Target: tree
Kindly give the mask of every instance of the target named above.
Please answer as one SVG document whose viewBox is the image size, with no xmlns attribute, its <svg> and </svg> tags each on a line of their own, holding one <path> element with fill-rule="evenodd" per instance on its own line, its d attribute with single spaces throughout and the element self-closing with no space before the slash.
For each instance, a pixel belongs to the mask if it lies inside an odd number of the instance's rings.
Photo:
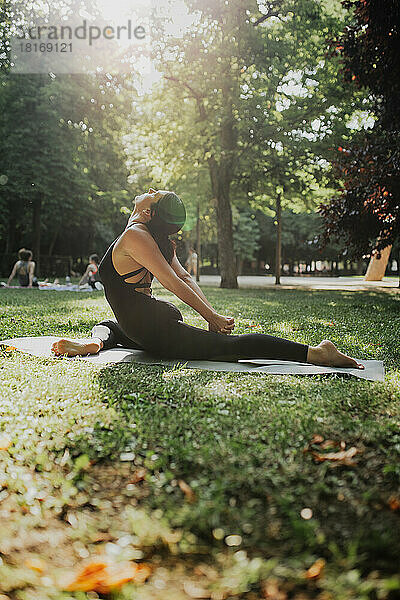
<svg viewBox="0 0 400 600">
<path fill-rule="evenodd" d="M 358 257 L 376 252 L 379 258 L 379 251 L 398 240 L 400 235 L 400 208 L 399 204 L 400 184 L 400 64 L 398 59 L 400 47 L 400 34 L 398 26 L 400 19 L 400 4 L 389 0 L 346 0 L 342 5 L 353 14 L 352 23 L 340 38 L 332 42 L 332 53 L 341 57 L 343 78 L 347 85 L 370 91 L 377 122 L 371 131 L 360 132 L 352 143 L 338 146 L 334 162 L 336 175 L 342 182 L 341 195 L 320 206 L 320 212 L 324 220 L 324 230 L 320 237 L 322 245 L 332 238 L 341 241 L 353 256 Z"/>
<path fill-rule="evenodd" d="M 5 249 L 11 252 L 23 243 L 32 245 L 36 259 L 44 252 L 50 254 L 58 247 L 62 253 L 91 253 L 97 244 L 104 246 L 124 223 L 124 218 L 120 211 L 128 197 L 126 158 L 122 141 L 122 135 L 130 110 L 127 93 L 115 93 L 118 83 L 115 77 L 107 78 L 108 86 L 102 77 L 64 75 L 59 77 L 52 77 L 47 74 L 32 75 L 5 75 L 1 76 L 0 101 L 0 129 L 3 142 L 2 174 L 5 182 L 0 187 L 0 197 L 7 208 L 3 216 L 3 227 L 8 233 L 8 242 Z"/>
<path fill-rule="evenodd" d="M 281 210 L 293 209 L 297 212 L 314 209 L 323 198 L 332 193 L 335 183 L 329 159 L 329 148 L 351 137 L 346 124 L 357 109 L 366 108 L 364 94 L 354 91 L 337 79 L 339 64 L 338 60 L 327 61 L 328 36 L 343 31 L 343 16 L 338 2 L 322 3 L 304 0 L 300 2 L 277 2 L 264 7 L 265 15 L 255 21 L 255 27 L 263 26 L 264 49 L 248 76 L 250 101 L 249 106 L 256 118 L 249 137 L 249 146 L 259 150 L 254 156 L 251 152 L 248 169 L 242 171 L 242 181 L 247 184 L 253 205 L 260 208 L 264 206 L 275 211 L 276 227 L 276 283 L 279 283 L 281 260 Z M 261 97 L 268 98 L 267 102 L 260 101 Z"/>
<path fill-rule="evenodd" d="M 17 75 L 10 70 L 9 42 L 16 19 L 24 19 L 23 12 L 18 12 L 24 3 L 1 2 L 0 38 L 2 57 L 0 76 L 0 133 L 2 140 L 2 156 L 0 178 L 0 228 L 3 250 L 11 253 L 23 244 L 32 247 L 37 261 L 41 253 L 51 254 L 55 252 L 77 256 L 104 249 L 125 223 L 124 207 L 140 189 L 127 181 L 128 173 L 123 136 L 130 124 L 131 102 L 137 93 L 131 76 L 106 73 L 72 75 L 66 74 L 57 76 L 51 73 L 24 75 Z M 68 11 L 74 10 L 71 4 L 58 0 L 57 7 L 62 6 Z M 79 5 L 91 10 L 91 0 L 82 0 Z"/>
<path fill-rule="evenodd" d="M 164 74 L 164 100 L 167 96 L 175 98 L 175 118 L 181 118 L 185 110 L 192 115 L 191 128 L 182 133 L 191 138 L 191 147 L 185 157 L 191 156 L 192 164 L 200 163 L 208 167 L 212 196 L 215 200 L 218 234 L 219 263 L 221 275 L 221 287 L 237 287 L 236 264 L 234 258 L 233 229 L 230 190 L 237 166 L 238 140 L 237 125 L 240 67 L 249 40 L 244 30 L 249 30 L 249 24 L 246 20 L 246 10 L 241 1 L 232 0 L 228 3 L 205 1 L 200 2 L 187 0 L 188 7 L 200 14 L 200 24 L 179 40 L 165 40 L 165 36 L 158 33 L 155 54 L 159 70 Z M 177 150 L 179 141 L 175 139 L 174 149 Z M 183 138 L 178 129 L 177 139 Z M 189 146 L 187 138 L 184 148 Z"/>
<path fill-rule="evenodd" d="M 338 32 L 343 25 L 342 16 L 326 10 L 313 0 L 286 0 L 273 3 L 273 10 L 261 18 L 258 2 L 216 2 L 187 0 L 188 7 L 197 14 L 197 21 L 182 38 L 169 38 L 163 34 L 163 19 L 160 15 L 155 32 L 155 56 L 158 68 L 164 76 L 163 82 L 151 92 L 151 101 L 144 118 L 146 137 L 139 155 L 146 158 L 146 165 L 156 164 L 152 171 L 166 181 L 173 181 L 180 185 L 197 178 L 197 172 L 207 166 L 211 185 L 210 193 L 217 219 L 221 286 L 237 286 L 234 268 L 232 237 L 232 204 L 248 208 L 249 200 L 266 206 L 270 198 L 276 203 L 278 189 L 284 188 L 283 207 L 294 202 L 307 209 L 321 197 L 321 190 L 329 178 L 328 163 L 324 157 L 333 137 L 341 137 L 347 133 L 344 116 L 353 112 L 362 99 L 361 93 L 352 106 L 353 95 L 346 93 L 346 86 L 335 84 L 338 65 L 324 61 L 327 45 L 325 39 L 329 32 Z"/>
</svg>

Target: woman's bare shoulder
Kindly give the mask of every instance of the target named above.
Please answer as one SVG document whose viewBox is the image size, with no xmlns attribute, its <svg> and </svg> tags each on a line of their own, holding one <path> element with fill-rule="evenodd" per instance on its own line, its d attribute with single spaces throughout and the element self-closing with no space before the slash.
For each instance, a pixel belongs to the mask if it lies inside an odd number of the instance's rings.
<svg viewBox="0 0 400 600">
<path fill-rule="evenodd" d="M 153 239 L 148 229 L 144 223 L 135 223 L 125 229 L 123 233 L 120 238 L 121 245 L 128 244 L 138 240 L 144 240 L 146 239 L 153 240 Z"/>
</svg>

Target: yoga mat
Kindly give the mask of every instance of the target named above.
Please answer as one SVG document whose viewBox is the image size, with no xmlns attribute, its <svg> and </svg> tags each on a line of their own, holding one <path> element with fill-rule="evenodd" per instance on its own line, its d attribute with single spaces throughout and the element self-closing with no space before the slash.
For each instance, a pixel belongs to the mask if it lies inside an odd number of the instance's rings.
<svg viewBox="0 0 400 600">
<path fill-rule="evenodd" d="M 51 283 L 43 284 L 39 284 L 39 287 L 35 287 L 31 289 L 43 291 L 58 291 L 81 292 L 87 292 L 100 291 L 104 289 L 102 285 L 98 281 L 97 289 L 95 290 L 89 285 L 84 285 L 80 286 L 77 284 L 57 284 Z M 8 288 L 4 285 L 0 285 L 0 289 L 21 289 L 26 290 L 30 288 L 18 286 L 12 286 Z"/>
<path fill-rule="evenodd" d="M 182 365 L 186 368 L 191 368 L 216 371 L 228 371 L 279 374 L 302 375 L 327 374 L 335 373 L 352 375 L 361 379 L 373 381 L 384 381 L 384 367 L 382 361 L 356 359 L 365 366 L 364 370 L 352 368 L 318 366 L 299 362 L 259 358 L 240 360 L 236 362 L 227 362 L 207 360 L 194 360 L 176 359 L 168 360 L 152 356 L 144 351 L 117 347 L 112 349 L 102 351 L 95 355 L 71 358 L 67 360 L 84 360 L 96 364 L 125 363 L 135 363 L 173 366 Z M 41 337 L 34 337 L 14 338 L 0 341 L 0 344 L 12 347 L 35 356 L 58 359 L 51 351 L 52 344 L 61 338 L 53 336 L 45 336 Z"/>
</svg>

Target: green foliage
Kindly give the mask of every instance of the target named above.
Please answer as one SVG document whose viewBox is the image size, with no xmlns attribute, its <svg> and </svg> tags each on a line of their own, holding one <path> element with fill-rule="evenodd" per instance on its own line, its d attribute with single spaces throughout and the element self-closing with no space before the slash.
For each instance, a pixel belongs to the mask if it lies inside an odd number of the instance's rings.
<svg viewBox="0 0 400 600">
<path fill-rule="evenodd" d="M 209 223 L 217 217 L 215 192 L 207 180 L 212 159 L 219 166 L 221 186 L 225 176 L 230 183 L 232 203 L 241 211 L 251 210 L 273 211 L 278 188 L 283 190 L 282 206 L 298 212 L 315 210 L 318 203 L 330 197 L 339 184 L 330 168 L 331 148 L 351 138 L 352 132 L 346 125 L 357 111 L 368 111 L 370 104 L 363 93 L 347 86 L 338 76 L 340 65 L 338 57 L 328 57 L 329 39 L 344 30 L 346 13 L 338 1 L 318 3 L 313 0 L 286 1 L 260 7 L 256 1 L 244 4 L 235 0 L 222 3 L 187 1 L 188 11 L 197 11 L 198 18 L 181 38 L 167 36 L 163 13 L 154 12 L 154 57 L 163 78 L 140 103 L 136 102 L 134 115 L 140 122 L 139 130 L 130 136 L 129 152 L 135 177 L 151 165 L 151 172 L 160 185 L 181 190 L 188 207 L 201 203 L 204 238 L 213 238 Z"/>
<path fill-rule="evenodd" d="M 234 238 L 234 247 L 236 256 L 240 257 L 240 259 L 253 260 L 257 251 L 260 247 L 258 241 L 260 234 L 257 222 L 255 219 L 255 215 L 249 212 L 240 212 L 236 208 L 233 212 Z"/>
<path fill-rule="evenodd" d="M 127 185 L 127 174 L 120 136 L 127 117 L 127 99 L 124 95 L 123 83 L 115 78 L 65 75 L 58 77 L 43 75 L 22 76 L 6 75 L 1 78 L 0 103 L 3 107 L 0 125 L 6 159 L 2 162 L 2 172 L 6 182 L 0 186 L 0 200 L 7 208 L 1 215 L 3 230 L 11 236 L 8 246 L 8 252 L 21 245 L 21 239 L 27 247 L 34 243 L 34 236 L 39 234 L 32 230 L 32 220 L 36 207 L 40 204 L 40 228 L 43 234 L 42 253 L 57 251 L 60 255 L 73 249 L 76 256 L 91 251 L 98 245 L 104 247 L 125 221 L 120 210 L 130 194 L 124 189 Z"/>
<path fill-rule="evenodd" d="M 341 243 L 352 256 L 368 255 L 400 241 L 400 212 L 398 200 L 400 189 L 399 83 L 400 79 L 399 62 L 397 58 L 400 45 L 400 36 L 397 26 L 400 16 L 400 6 L 397 2 L 370 0 L 359 1 L 347 0 L 342 3 L 349 11 L 351 23 L 344 33 L 332 42 L 332 54 L 340 56 L 342 63 L 341 76 L 349 88 L 362 89 L 369 94 L 375 114 L 373 131 L 362 131 L 351 140 L 340 146 L 333 157 L 334 173 L 341 182 L 341 195 L 320 206 L 325 226 L 322 240 L 339 239 Z"/>
<path fill-rule="evenodd" d="M 261 209 L 267 213 L 274 205 L 278 188 L 284 190 L 282 205 L 297 211 L 312 210 L 339 185 L 330 167 L 330 148 L 349 141 L 353 134 L 346 124 L 359 110 L 368 111 L 370 104 L 363 93 L 338 80 L 339 57 L 327 57 L 328 39 L 342 33 L 348 16 L 338 1 L 284 0 L 267 7 L 253 0 L 245 5 L 239 0 L 224 2 L 186 0 L 189 12 L 197 11 L 197 19 L 179 39 L 166 34 L 167 14 L 153 9 L 153 58 L 162 78 L 147 94 L 138 96 L 130 77 L 102 76 L 11 76 L 6 67 L 2 70 L 0 92 L 0 126 L 5 152 L 0 184 L 0 232 L 5 250 L 13 251 L 23 243 L 30 246 L 38 235 L 31 225 L 34 211 L 40 209 L 41 252 L 84 254 L 105 247 L 124 225 L 133 196 L 150 185 L 173 189 L 183 198 L 189 214 L 183 237 L 192 237 L 199 203 L 203 239 L 217 239 L 217 196 L 229 193 L 233 204 L 241 211 Z M 6 51 L 10 25 L 7 3 L 3 3 L 2 35 Z"/>
</svg>

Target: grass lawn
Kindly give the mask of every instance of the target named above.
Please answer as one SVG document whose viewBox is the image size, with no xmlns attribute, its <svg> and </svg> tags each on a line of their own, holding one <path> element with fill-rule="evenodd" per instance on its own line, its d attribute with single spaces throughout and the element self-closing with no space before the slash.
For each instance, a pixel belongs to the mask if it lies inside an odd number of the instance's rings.
<svg viewBox="0 0 400 600">
<path fill-rule="evenodd" d="M 121 364 L 107 367 L 69 359 L 40 359 L 1 347 L 0 495 L 0 597 L 22 600 L 91 599 L 103 597 L 95 592 L 64 592 L 65 582 L 80 563 L 106 554 L 112 561 L 133 560 L 150 564 L 152 574 L 145 584 L 128 583 L 108 597 L 120 600 L 186 600 L 190 598 L 266 600 L 309 599 L 330 600 L 400 598 L 399 558 L 400 554 L 400 295 L 396 292 L 276 290 L 224 290 L 206 287 L 206 295 L 219 312 L 236 317 L 235 333 L 262 331 L 313 345 L 328 337 L 352 357 L 382 359 L 386 369 L 386 382 L 369 382 L 343 376 L 272 376 L 248 373 L 220 373 L 155 366 Z M 0 338 L 30 335 L 85 336 L 98 320 L 112 315 L 102 293 L 43 292 L 36 290 L 1 290 Z M 202 318 L 169 293 L 156 289 L 156 295 L 174 301 L 190 324 L 207 327 Z M 327 460 L 326 454 L 356 448 L 355 457 L 342 461 Z"/>
</svg>

